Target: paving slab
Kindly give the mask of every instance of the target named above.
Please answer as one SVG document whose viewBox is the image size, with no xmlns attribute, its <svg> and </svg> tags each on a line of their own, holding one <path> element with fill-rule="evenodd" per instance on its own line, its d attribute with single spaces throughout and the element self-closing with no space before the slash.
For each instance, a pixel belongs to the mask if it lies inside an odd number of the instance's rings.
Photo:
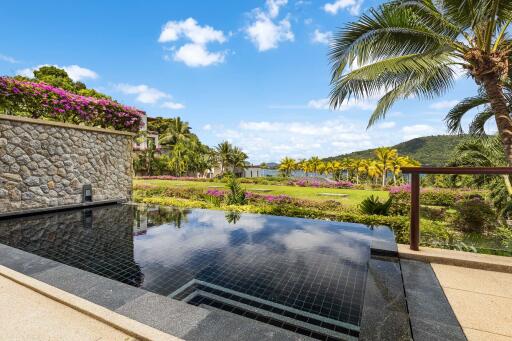
<svg viewBox="0 0 512 341">
<path fill-rule="evenodd" d="M 104 340 L 121 341 L 134 340 L 136 339 L 112 327 L 25 287 L 0 275 L 0 315 L 2 340 L 77 340 Z"/>
<path fill-rule="evenodd" d="M 26 275 L 30 275 L 56 267 L 62 264 L 52 260 L 35 255 L 18 249 L 2 244 L 0 244 L 0 264 L 10 268 Z"/>
<path fill-rule="evenodd" d="M 456 314 L 459 321 L 463 328 L 469 328 L 483 331 L 495 334 L 512 337 L 512 299 L 455 289 L 443 288 Z"/>
<path fill-rule="evenodd" d="M 442 286 L 443 287 L 464 290 L 473 292 L 505 297 L 512 299 L 512 275 L 507 273 L 488 271 L 440 264 L 432 264 L 432 266 Z"/>
<path fill-rule="evenodd" d="M 489 333 L 482 331 L 469 328 L 465 328 L 464 330 L 468 339 L 468 341 L 512 341 L 512 337 L 509 337 L 495 334 Z"/>
</svg>

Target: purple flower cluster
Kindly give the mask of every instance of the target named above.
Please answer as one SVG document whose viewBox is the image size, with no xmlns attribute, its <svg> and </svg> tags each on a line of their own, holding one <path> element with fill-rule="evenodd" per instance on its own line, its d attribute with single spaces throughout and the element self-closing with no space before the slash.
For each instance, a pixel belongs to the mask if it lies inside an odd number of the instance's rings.
<svg viewBox="0 0 512 341">
<path fill-rule="evenodd" d="M 27 113 L 33 118 L 42 118 L 79 124 L 83 124 L 133 132 L 139 131 L 143 126 L 144 112 L 132 107 L 125 106 L 115 101 L 78 95 L 48 84 L 17 80 L 9 77 L 0 77 L 0 108 L 6 109 L 6 113 L 17 114 Z"/>
<path fill-rule="evenodd" d="M 411 189 L 411 185 L 409 184 L 405 184 L 403 185 L 397 186 L 393 186 L 389 187 L 389 193 L 394 194 L 405 192 L 410 193 Z"/>
<path fill-rule="evenodd" d="M 158 176 L 141 176 L 137 177 L 140 179 L 149 180 L 174 180 L 193 181 L 202 181 L 207 179 L 192 177 L 181 177 L 166 175 L 160 175 Z"/>
<path fill-rule="evenodd" d="M 221 190 L 214 189 L 210 189 L 206 191 L 206 194 L 212 196 L 212 197 L 221 198 L 225 196 L 226 192 Z"/>
<path fill-rule="evenodd" d="M 262 200 L 267 202 L 268 203 L 280 204 L 281 203 L 291 203 L 293 199 L 289 196 L 285 195 L 263 195 L 250 192 L 246 192 L 246 197 L 247 199 L 258 200 Z"/>
<path fill-rule="evenodd" d="M 292 180 L 288 182 L 289 185 L 303 187 L 308 187 L 329 188 L 351 188 L 355 185 L 349 181 L 329 181 L 313 179 L 295 179 L 297 180 Z"/>
</svg>

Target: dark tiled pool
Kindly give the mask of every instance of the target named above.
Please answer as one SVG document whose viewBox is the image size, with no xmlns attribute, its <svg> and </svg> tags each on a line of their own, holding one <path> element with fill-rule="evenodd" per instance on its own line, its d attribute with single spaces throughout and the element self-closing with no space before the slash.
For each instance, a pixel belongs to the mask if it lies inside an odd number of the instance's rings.
<svg viewBox="0 0 512 341">
<path fill-rule="evenodd" d="M 260 215 L 227 213 L 220 211 L 178 209 L 165 207 L 125 205 L 113 205 L 100 207 L 0 220 L 0 242 L 63 263 L 166 296 L 209 309 L 219 309 L 319 339 L 355 339 L 359 336 L 371 243 L 395 242 L 392 232 L 386 227 L 369 227 L 364 225 Z"/>
</svg>

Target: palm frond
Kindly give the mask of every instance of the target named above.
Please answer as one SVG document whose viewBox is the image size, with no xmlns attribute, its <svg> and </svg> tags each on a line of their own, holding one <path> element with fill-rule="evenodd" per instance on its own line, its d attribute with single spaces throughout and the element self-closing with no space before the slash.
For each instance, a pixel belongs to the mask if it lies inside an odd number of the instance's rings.
<svg viewBox="0 0 512 341">
<path fill-rule="evenodd" d="M 484 94 L 480 94 L 472 97 L 465 98 L 451 109 L 446 116 L 444 120 L 446 122 L 449 132 L 461 134 L 464 133 L 462 126 L 462 120 L 465 114 L 466 114 L 471 110 L 479 106 L 488 104 L 488 97 Z"/>
</svg>

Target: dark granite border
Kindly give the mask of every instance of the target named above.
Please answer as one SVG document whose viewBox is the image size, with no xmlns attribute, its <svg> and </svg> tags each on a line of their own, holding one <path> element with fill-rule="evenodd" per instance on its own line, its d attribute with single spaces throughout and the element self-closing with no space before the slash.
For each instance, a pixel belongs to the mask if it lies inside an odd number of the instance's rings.
<svg viewBox="0 0 512 341">
<path fill-rule="evenodd" d="M 255 320 L 250 320 L 228 312 L 209 310 L 182 302 L 116 281 L 45 258 L 2 244 L 0 244 L 0 264 L 9 268 L 92 302 L 164 332 L 188 340 L 262 340 L 312 340 L 311 338 L 293 333 Z"/>
<path fill-rule="evenodd" d="M 123 199 L 113 199 L 109 200 L 106 200 L 89 202 L 51 207 L 40 208 L 30 209 L 25 209 L 22 211 L 16 211 L 4 213 L 0 213 L 0 220 L 4 219 L 8 219 L 20 217 L 23 217 L 41 214 L 51 213 L 70 210 L 88 208 L 107 205 L 124 203 L 127 201 Z"/>
</svg>

